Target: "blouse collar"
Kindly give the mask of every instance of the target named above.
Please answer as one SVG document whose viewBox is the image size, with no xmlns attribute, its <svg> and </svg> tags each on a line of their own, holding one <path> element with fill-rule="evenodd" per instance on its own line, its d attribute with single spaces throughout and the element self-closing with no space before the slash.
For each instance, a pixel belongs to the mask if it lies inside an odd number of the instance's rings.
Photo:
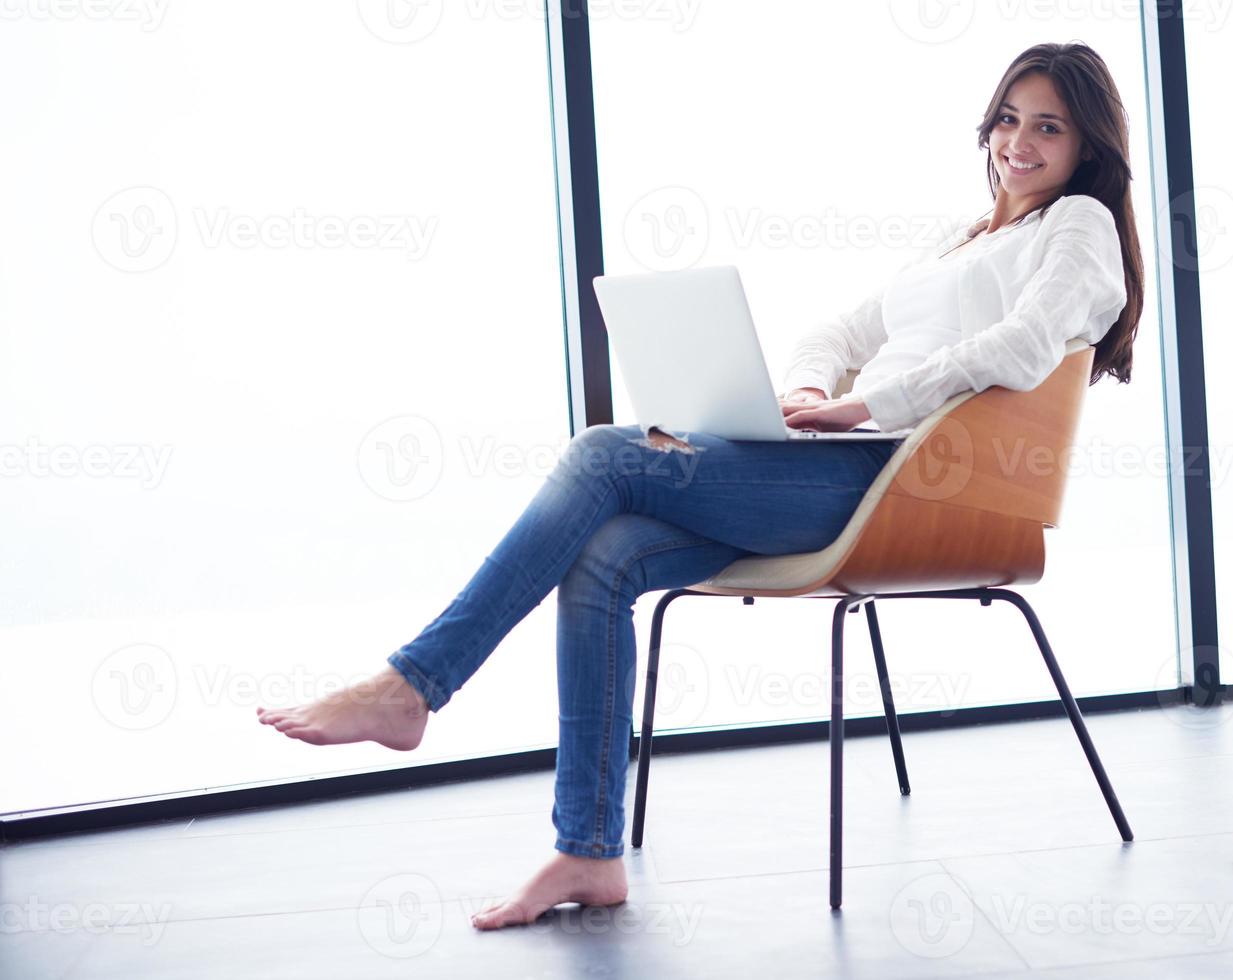
<svg viewBox="0 0 1233 980">
<path fill-rule="evenodd" d="M 937 254 L 944 254 L 956 246 L 972 238 L 988 226 L 990 218 L 984 217 L 969 225 L 965 230 L 943 242 L 943 246 Z M 991 238 L 1006 232 L 1024 227 L 1041 218 L 1041 209 L 1037 208 L 1024 218 L 1003 226 L 995 231 L 988 234 L 985 238 Z"/>
</svg>

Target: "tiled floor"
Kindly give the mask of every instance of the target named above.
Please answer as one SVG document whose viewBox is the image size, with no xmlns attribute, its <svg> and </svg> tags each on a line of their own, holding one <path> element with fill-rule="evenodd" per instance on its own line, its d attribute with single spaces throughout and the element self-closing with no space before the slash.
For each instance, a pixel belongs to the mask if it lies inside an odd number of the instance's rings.
<svg viewBox="0 0 1233 980">
<path fill-rule="evenodd" d="M 1089 727 L 1137 838 L 1123 845 L 1073 732 L 1065 718 L 904 736 L 913 796 L 900 798 L 886 737 L 846 740 L 844 909 L 832 914 L 827 901 L 827 745 L 823 743 L 659 756 L 652 765 L 646 846 L 624 857 L 631 884 L 629 901 L 616 909 L 561 908 L 530 927 L 481 934 L 469 925 L 469 913 L 517 885 L 551 855 L 552 774 L 547 772 L 8 845 L 0 854 L 0 977 L 13 980 L 52 978 L 174 978 L 563 977 L 1038 977 L 1106 979 L 1233 976 L 1233 704 L 1205 711 L 1181 707 L 1089 716 Z"/>
</svg>

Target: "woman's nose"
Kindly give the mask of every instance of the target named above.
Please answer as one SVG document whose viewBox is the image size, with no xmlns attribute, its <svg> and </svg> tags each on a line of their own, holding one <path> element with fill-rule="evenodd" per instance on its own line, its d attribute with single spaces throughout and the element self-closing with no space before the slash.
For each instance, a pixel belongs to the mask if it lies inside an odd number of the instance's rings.
<svg viewBox="0 0 1233 980">
<path fill-rule="evenodd" d="M 1012 140 L 1007 144 L 1008 148 L 1008 152 L 1012 155 L 1019 156 L 1026 158 L 1032 155 L 1033 151 L 1029 144 L 1020 143 L 1016 140 Z"/>
</svg>

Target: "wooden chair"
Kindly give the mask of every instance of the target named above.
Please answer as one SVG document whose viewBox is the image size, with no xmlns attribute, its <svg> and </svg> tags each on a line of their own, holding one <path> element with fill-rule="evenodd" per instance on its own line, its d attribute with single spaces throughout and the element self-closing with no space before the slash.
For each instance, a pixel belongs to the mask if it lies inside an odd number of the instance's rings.
<svg viewBox="0 0 1233 980">
<path fill-rule="evenodd" d="M 1034 610 L 1020 594 L 1000 586 L 1039 582 L 1044 570 L 1044 528 L 1057 526 L 1065 484 L 1064 463 L 1072 446 L 1095 349 L 1078 337 L 1068 342 L 1062 363 L 1035 389 L 1021 392 L 997 386 L 953 395 L 913 429 L 878 475 L 838 538 L 820 551 L 780 556 L 751 556 L 739 559 L 711 578 L 688 588 L 669 590 L 657 603 L 653 616 L 638 763 L 631 845 L 640 847 L 643 839 L 660 641 L 665 611 L 671 602 L 686 595 L 773 597 L 838 597 L 831 626 L 830 809 L 830 905 L 835 910 L 841 905 L 843 698 L 843 614 L 865 608 L 901 795 L 911 792 L 874 604 L 876 598 L 976 598 L 984 607 L 1001 598 L 1017 607 L 1026 619 L 1124 842 L 1133 840 L 1132 833 Z M 847 392 L 858 371 L 848 371 L 834 397 Z"/>
</svg>

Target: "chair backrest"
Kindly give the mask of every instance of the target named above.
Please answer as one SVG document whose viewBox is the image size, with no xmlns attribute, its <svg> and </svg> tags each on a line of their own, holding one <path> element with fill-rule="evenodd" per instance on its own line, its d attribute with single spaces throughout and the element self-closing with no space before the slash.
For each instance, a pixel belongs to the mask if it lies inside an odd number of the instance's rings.
<svg viewBox="0 0 1233 980">
<path fill-rule="evenodd" d="M 1094 348 L 1081 338 L 1069 340 L 1062 361 L 1034 390 L 1022 391 L 993 386 L 979 393 L 965 392 L 955 396 L 924 420 L 895 453 L 904 460 L 896 469 L 892 492 L 927 500 L 945 499 L 947 503 L 1036 521 L 1046 526 L 1057 526 L 1063 502 L 1069 460 L 1094 357 Z M 946 486 L 954 492 L 938 496 L 939 471 L 945 470 Z"/>
<path fill-rule="evenodd" d="M 855 541 L 831 580 L 848 586 L 876 580 L 884 591 L 890 577 L 909 589 L 924 581 L 936 588 L 949 577 L 957 587 L 993 576 L 1002 584 L 1037 581 L 1043 573 L 1043 528 L 1057 526 L 1063 502 L 1068 464 L 1095 349 L 1080 337 L 1069 341 L 1061 363 L 1038 387 L 1026 392 L 996 386 L 953 396 L 921 422 L 892 456 L 862 502 L 867 513 L 853 515 Z"/>
<path fill-rule="evenodd" d="M 982 587 L 1039 581 L 1044 569 L 1044 528 L 1057 526 L 1064 495 L 1067 467 L 1095 351 L 1083 338 L 1070 339 L 1060 365 L 1034 390 L 1018 391 L 997 386 L 954 394 L 915 427 L 879 473 L 838 538 L 821 551 L 783 556 L 751 556 L 738 559 L 718 574 L 690 588 L 718 594 L 827 595 Z M 836 384 L 836 396 L 849 388 Z M 848 371 L 848 386 L 858 372 Z"/>
</svg>

